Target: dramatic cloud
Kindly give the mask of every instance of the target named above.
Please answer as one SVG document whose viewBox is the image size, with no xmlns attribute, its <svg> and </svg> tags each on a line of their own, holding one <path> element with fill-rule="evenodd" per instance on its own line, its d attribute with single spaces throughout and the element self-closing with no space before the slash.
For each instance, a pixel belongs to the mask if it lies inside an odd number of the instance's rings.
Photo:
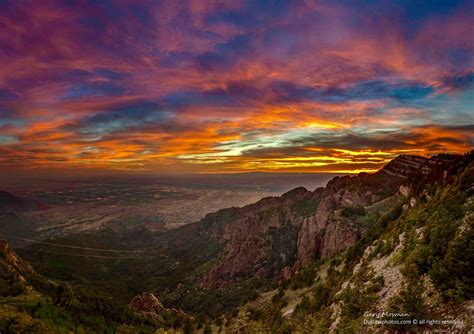
<svg viewBox="0 0 474 334">
<path fill-rule="evenodd" d="M 401 152 L 428 155 L 443 152 L 463 152 L 472 148 L 474 140 L 474 41 L 472 37 L 473 1 L 396 1 L 213 1 L 48 1 L 33 2 L 9 1 L 0 3 L 0 168 L 118 169 L 165 172 L 299 171 L 368 171 L 376 169 Z"/>
</svg>

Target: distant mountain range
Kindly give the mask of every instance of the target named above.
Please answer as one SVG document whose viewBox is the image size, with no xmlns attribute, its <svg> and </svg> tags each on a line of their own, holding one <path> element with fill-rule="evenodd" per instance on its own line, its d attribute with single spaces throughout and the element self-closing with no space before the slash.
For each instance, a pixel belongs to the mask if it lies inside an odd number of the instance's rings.
<svg viewBox="0 0 474 334">
<path fill-rule="evenodd" d="M 30 198 L 20 197 L 5 191 L 0 191 L 0 212 L 9 212 L 18 213 L 23 212 L 34 211 L 46 208 L 47 207 L 43 204 Z"/>
<path fill-rule="evenodd" d="M 182 308 L 188 316 L 171 325 L 168 318 L 178 319 L 173 311 L 148 325 L 179 327 L 186 331 L 222 331 L 232 333 L 266 332 L 271 333 L 298 332 L 325 333 L 371 333 L 400 330 L 411 331 L 449 329 L 467 333 L 473 327 L 474 285 L 474 152 L 463 155 L 445 154 L 427 158 L 410 155 L 399 156 L 376 173 L 334 177 L 326 186 L 313 191 L 297 188 L 277 197 L 269 197 L 241 208 L 228 208 L 209 214 L 198 222 L 169 231 L 157 233 L 136 229 L 123 236 L 113 231 L 100 231 L 75 240 L 75 245 L 139 248 L 143 251 L 133 259 L 99 261 L 56 255 L 44 256 L 36 252 L 56 249 L 42 245 L 31 245 L 30 250 L 22 252 L 43 275 L 69 280 L 86 289 L 102 289 L 120 300 L 129 300 L 137 293 L 132 305 L 147 304 L 149 300 L 160 309 Z M 403 313 L 404 324 L 366 325 L 367 312 L 384 312 Z M 452 319 L 448 327 L 408 323 L 414 319 Z M 124 327 L 129 319 L 111 321 Z M 68 243 L 68 238 L 53 241 Z M 150 290 L 154 295 L 141 293 Z"/>
</svg>

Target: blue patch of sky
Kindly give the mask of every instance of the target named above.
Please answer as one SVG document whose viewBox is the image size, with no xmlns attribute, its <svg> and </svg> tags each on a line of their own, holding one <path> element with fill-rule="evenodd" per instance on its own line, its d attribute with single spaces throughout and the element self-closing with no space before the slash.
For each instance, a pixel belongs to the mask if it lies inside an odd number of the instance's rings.
<svg viewBox="0 0 474 334">
<path fill-rule="evenodd" d="M 99 135 L 110 133 L 115 131 L 149 124 L 166 122 L 171 119 L 173 114 L 167 110 L 163 110 L 160 106 L 153 102 L 144 101 L 132 105 L 115 108 L 116 109 L 100 113 L 88 117 L 82 120 L 79 126 L 80 132 L 84 134 Z"/>
<path fill-rule="evenodd" d="M 25 120 L 20 118 L 16 117 L 18 115 L 15 115 L 15 111 L 3 108 L 0 105 L 0 126 L 10 125 L 13 126 L 22 126 L 26 123 Z"/>
<path fill-rule="evenodd" d="M 14 136 L 4 135 L 0 135 L 0 145 L 9 145 L 13 144 L 18 143 L 18 138 Z"/>
<path fill-rule="evenodd" d="M 241 105 L 240 104 L 239 100 L 228 94 L 228 92 L 220 89 L 215 89 L 217 90 L 203 91 L 192 90 L 188 91 L 181 91 L 170 94 L 162 99 L 163 104 L 171 109 L 176 108 L 182 106 L 194 105 L 195 106 L 199 105 L 216 106 L 228 106 L 228 107 Z"/>
<path fill-rule="evenodd" d="M 116 71 L 104 68 L 100 69 L 98 69 L 94 71 L 97 76 L 105 78 L 111 80 L 121 80 L 126 78 L 130 75 L 128 73 L 120 72 L 121 71 Z"/>
<path fill-rule="evenodd" d="M 63 101 L 74 99 L 78 99 L 96 96 L 119 96 L 125 93 L 126 89 L 121 86 L 116 84 L 99 82 L 100 83 L 83 83 L 79 85 L 74 86 L 61 96 L 58 100 Z"/>
<path fill-rule="evenodd" d="M 226 70 L 232 68 L 241 57 L 247 57 L 252 51 L 251 42 L 252 44 L 253 37 L 249 35 L 239 35 L 223 43 L 217 44 L 212 51 L 201 54 L 196 57 L 196 61 L 200 68 L 204 70 Z"/>
<path fill-rule="evenodd" d="M 294 1 L 284 0 L 247 0 L 242 7 L 235 10 L 216 11 L 209 14 L 205 21 L 209 24 L 223 23 L 229 23 L 244 29 L 252 30 L 261 26 L 271 21 L 278 20 L 279 17 L 286 16 L 294 5 Z"/>
<path fill-rule="evenodd" d="M 444 94 L 440 94 L 436 95 L 431 98 L 420 102 L 420 106 L 431 113 L 431 119 L 438 124 L 444 125 L 449 124 L 474 124 L 474 88 L 472 85 L 470 88 L 456 93 Z"/>
<path fill-rule="evenodd" d="M 310 86 L 298 85 L 291 82 L 283 81 L 275 81 L 271 83 L 269 88 L 276 96 L 277 101 L 281 102 L 288 101 L 312 100 L 322 102 L 346 102 L 352 100 L 373 100 L 390 98 L 397 101 L 402 104 L 408 104 L 425 99 L 434 93 L 434 88 L 423 83 L 413 82 L 388 83 L 381 80 L 374 80 L 370 81 L 363 81 L 346 88 L 341 88 L 335 87 L 327 89 L 316 88 Z"/>
<path fill-rule="evenodd" d="M 5 102 L 9 102 L 14 101 L 19 99 L 19 95 L 15 93 L 10 90 L 6 89 L 0 89 L 0 101 Z"/>
</svg>

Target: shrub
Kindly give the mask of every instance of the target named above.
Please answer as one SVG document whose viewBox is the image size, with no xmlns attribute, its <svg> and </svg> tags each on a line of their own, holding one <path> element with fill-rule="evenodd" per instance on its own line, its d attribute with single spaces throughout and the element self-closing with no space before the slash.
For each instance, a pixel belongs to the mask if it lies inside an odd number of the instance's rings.
<svg viewBox="0 0 474 334">
<path fill-rule="evenodd" d="M 341 215 L 344 217 L 348 218 L 352 218 L 365 215 L 366 213 L 366 211 L 364 207 L 359 205 L 357 206 L 352 206 L 344 207 L 341 211 Z"/>
<path fill-rule="evenodd" d="M 425 313 L 426 307 L 423 300 L 423 285 L 421 280 L 417 279 L 410 279 L 405 283 L 399 293 L 393 297 L 390 301 L 389 306 L 389 312 L 398 313 L 406 313 L 409 315 L 406 317 L 397 317 L 396 321 L 397 320 L 410 319 L 422 319 L 425 317 Z M 410 329 L 413 325 L 394 325 L 393 327 L 400 329 Z"/>
</svg>

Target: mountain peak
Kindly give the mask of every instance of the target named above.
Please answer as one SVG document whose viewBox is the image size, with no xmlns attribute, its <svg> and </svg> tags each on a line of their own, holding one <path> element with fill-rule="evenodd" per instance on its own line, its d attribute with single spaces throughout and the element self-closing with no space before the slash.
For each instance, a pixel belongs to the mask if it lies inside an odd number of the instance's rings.
<svg viewBox="0 0 474 334">
<path fill-rule="evenodd" d="M 40 210 L 45 208 L 46 206 L 32 199 L 15 195 L 9 192 L 0 190 L 0 212 L 19 212 Z"/>
<path fill-rule="evenodd" d="M 300 198 L 305 196 L 308 195 L 309 191 L 306 188 L 302 187 L 298 187 L 288 191 L 282 195 L 281 194 L 281 198 L 285 199 L 286 198 L 290 198 L 295 197 Z"/>
<path fill-rule="evenodd" d="M 430 160 L 427 158 L 415 155 L 399 155 L 382 168 L 381 172 L 383 172 L 389 175 L 405 179 L 418 175 L 422 174 L 422 167 Z"/>
</svg>

